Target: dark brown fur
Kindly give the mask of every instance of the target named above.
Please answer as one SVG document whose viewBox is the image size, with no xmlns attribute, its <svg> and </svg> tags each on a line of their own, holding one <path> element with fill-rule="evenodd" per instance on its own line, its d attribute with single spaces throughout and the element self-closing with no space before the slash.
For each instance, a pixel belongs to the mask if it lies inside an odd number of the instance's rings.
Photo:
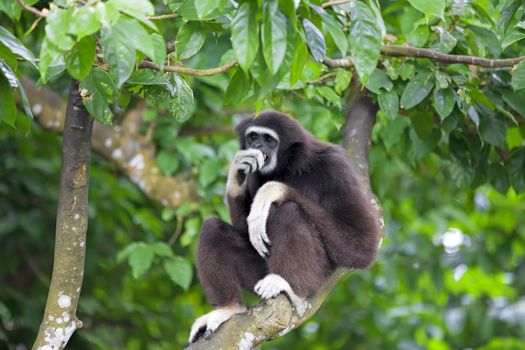
<svg viewBox="0 0 525 350">
<path fill-rule="evenodd" d="M 244 131 L 253 125 L 269 127 L 277 132 L 280 138 L 277 166 L 274 172 L 265 176 L 258 173 L 248 175 L 248 192 L 243 196 L 235 198 L 227 196 L 232 221 L 231 225 L 216 218 L 210 218 L 203 224 L 197 256 L 197 271 L 209 302 L 217 307 L 243 303 L 240 294 L 241 287 L 252 291 L 255 283 L 269 273 L 278 274 L 288 281 L 297 295 L 307 297 L 314 295 L 336 267 L 365 268 L 373 263 L 379 243 L 379 223 L 374 210 L 367 199 L 342 147 L 318 141 L 297 122 L 288 116 L 272 111 L 265 111 L 255 119 L 245 120 L 237 128 L 241 149 L 245 149 Z M 278 181 L 287 185 L 289 189 L 283 202 L 272 206 L 267 223 L 267 230 L 271 243 L 268 260 L 261 258 L 250 243 L 246 219 L 249 213 L 251 203 L 258 189 L 268 181 Z"/>
</svg>

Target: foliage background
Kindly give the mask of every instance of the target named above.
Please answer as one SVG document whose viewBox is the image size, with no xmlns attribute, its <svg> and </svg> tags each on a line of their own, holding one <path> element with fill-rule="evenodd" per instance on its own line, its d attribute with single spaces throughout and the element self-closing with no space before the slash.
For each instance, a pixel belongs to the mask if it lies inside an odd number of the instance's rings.
<svg viewBox="0 0 525 350">
<path fill-rule="evenodd" d="M 337 286 L 315 317 L 299 329 L 262 347 L 266 349 L 509 349 L 521 349 L 525 341 L 525 196 L 516 194 L 524 190 L 524 132 L 523 90 L 511 85 L 516 73 L 506 69 L 483 69 L 411 59 L 382 59 L 379 69 L 367 74 L 335 68 L 335 81 L 314 82 L 329 70 L 308 56 L 297 89 L 264 80 L 265 58 L 261 51 L 247 76 L 240 68 L 212 77 L 185 77 L 196 102 L 179 102 L 193 118 L 183 123 L 174 111 L 150 98 L 141 131 L 153 130 L 158 166 L 167 175 L 187 173 L 197 179 L 199 199 L 172 210 L 150 200 L 110 162 L 95 155 L 92 162 L 86 268 L 78 314 L 85 326 L 74 335 L 69 346 L 75 349 L 170 349 L 184 346 L 193 318 L 208 311 L 201 289 L 190 268 L 202 219 L 210 215 L 228 216 L 222 199 L 228 163 L 237 148 L 232 126 L 253 110 L 272 107 L 288 112 L 322 140 L 340 143 L 349 80 L 368 79 L 368 91 L 382 105 L 374 131 L 370 160 L 373 188 L 385 208 L 386 237 L 377 262 L 370 270 L 353 273 Z M 0 348 L 30 347 L 41 319 L 51 273 L 57 187 L 60 164 L 60 138 L 18 114 L 15 130 L 4 119 L 0 132 Z M 442 21 L 419 10 L 415 1 L 379 1 L 386 30 L 397 42 L 449 52 L 494 57 L 515 57 L 524 54 L 523 6 L 514 1 L 447 1 Z M 230 49 L 229 33 L 216 32 L 209 20 L 187 22 L 197 27 L 208 24 L 213 30 L 194 31 L 205 40 L 198 54 L 186 61 L 188 66 L 205 68 L 224 63 L 223 55 Z M 7 1 L 0 6 L 0 22 L 35 52 L 41 52 L 44 24 L 38 22 L 35 31 L 25 35 L 35 18 L 27 13 L 16 13 L 16 2 Z M 309 9 L 299 15 L 309 18 L 323 30 L 328 57 L 342 56 L 341 42 L 333 39 L 329 24 Z M 157 23 L 165 37 L 182 30 L 186 18 Z M 47 85 L 65 95 L 69 79 L 64 75 Z M 439 106 L 436 101 L 437 91 L 452 89 L 454 98 Z M 20 64 L 19 73 L 38 79 L 37 72 Z M 511 6 L 515 10 L 504 29 L 500 20 Z M 412 108 L 408 108 L 420 90 L 429 90 Z M 155 4 L 157 13 L 170 12 L 169 5 Z M 347 38 L 350 28 L 345 22 L 338 22 Z M 446 115 L 441 108 L 452 103 L 453 110 Z M 142 103 L 133 96 L 128 109 Z M 175 268 L 168 267 L 172 258 L 178 261 Z M 48 8 L 44 0 L 36 5 Z M 373 8 L 373 2 L 359 2 Z M 258 300 L 246 295 L 251 304 Z"/>
</svg>

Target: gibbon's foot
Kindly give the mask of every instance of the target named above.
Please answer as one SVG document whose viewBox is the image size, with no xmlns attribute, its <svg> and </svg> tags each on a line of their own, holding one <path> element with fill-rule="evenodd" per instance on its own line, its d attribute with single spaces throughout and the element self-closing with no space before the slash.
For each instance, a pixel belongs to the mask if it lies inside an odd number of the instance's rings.
<svg viewBox="0 0 525 350">
<path fill-rule="evenodd" d="M 233 315 L 241 313 L 246 311 L 246 307 L 241 305 L 234 305 L 230 306 L 218 308 L 196 319 L 191 329 L 189 339 L 188 341 L 190 344 L 198 340 L 202 337 L 209 338 L 214 331 L 223 323 L 230 319 Z"/>
<path fill-rule="evenodd" d="M 269 274 L 257 282 L 254 288 L 255 293 L 256 293 L 264 299 L 269 299 L 275 297 L 282 292 L 286 293 L 286 294 L 294 306 L 298 313 L 302 316 L 308 307 L 309 305 L 307 301 L 301 298 L 294 293 L 289 283 L 282 277 L 276 274 Z"/>
</svg>

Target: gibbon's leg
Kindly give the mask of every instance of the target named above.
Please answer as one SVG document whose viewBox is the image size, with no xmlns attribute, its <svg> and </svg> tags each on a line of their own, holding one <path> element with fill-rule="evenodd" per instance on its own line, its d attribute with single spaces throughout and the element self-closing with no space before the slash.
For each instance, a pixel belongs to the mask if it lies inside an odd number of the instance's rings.
<svg viewBox="0 0 525 350">
<path fill-rule="evenodd" d="M 209 218 L 203 223 L 197 255 L 196 267 L 199 279 L 204 288 L 205 294 L 209 303 L 213 305 L 216 309 L 200 317 L 194 322 L 190 334 L 189 343 L 196 340 L 204 333 L 205 337 L 216 330 L 218 326 L 236 314 L 246 310 L 241 295 L 241 288 L 252 291 L 255 283 L 267 273 L 266 262 L 257 253 L 250 244 L 247 233 L 241 232 L 229 224 L 217 218 Z"/>
<path fill-rule="evenodd" d="M 256 285 L 256 293 L 266 298 L 273 297 L 281 291 L 287 292 L 286 281 L 297 296 L 303 299 L 316 293 L 321 285 L 330 275 L 334 269 L 328 257 L 320 237 L 320 233 L 314 224 L 310 220 L 297 202 L 289 201 L 277 206 L 272 204 L 266 225 L 267 233 L 271 243 L 268 260 L 268 266 L 269 274 Z"/>
</svg>

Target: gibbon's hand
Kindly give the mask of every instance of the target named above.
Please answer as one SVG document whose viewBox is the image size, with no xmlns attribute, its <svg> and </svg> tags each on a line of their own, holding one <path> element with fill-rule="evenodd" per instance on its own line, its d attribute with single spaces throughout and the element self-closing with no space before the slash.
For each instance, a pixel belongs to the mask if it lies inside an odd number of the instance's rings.
<svg viewBox="0 0 525 350">
<path fill-rule="evenodd" d="M 267 222 L 271 206 L 273 203 L 278 204 L 286 197 L 287 188 L 285 184 L 275 181 L 271 181 L 265 183 L 257 192 L 252 203 L 250 212 L 247 218 L 249 236 L 251 244 L 261 257 L 266 258 L 269 254 L 269 247 L 271 243 L 267 233 Z"/>
<path fill-rule="evenodd" d="M 227 193 L 235 197 L 243 193 L 246 187 L 246 182 L 247 174 L 255 172 L 264 166 L 264 155 L 260 150 L 254 149 L 248 149 L 246 150 L 240 150 L 235 156 L 230 166 L 227 184 Z"/>
</svg>

